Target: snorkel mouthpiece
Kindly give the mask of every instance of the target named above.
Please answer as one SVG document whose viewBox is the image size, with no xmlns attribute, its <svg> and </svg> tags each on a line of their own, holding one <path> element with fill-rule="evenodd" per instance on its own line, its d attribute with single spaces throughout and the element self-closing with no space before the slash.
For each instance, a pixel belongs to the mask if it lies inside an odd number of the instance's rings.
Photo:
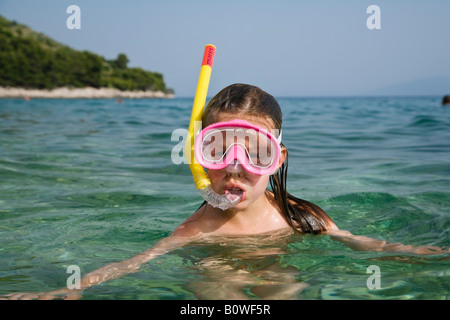
<svg viewBox="0 0 450 320">
<path fill-rule="evenodd" d="M 221 195 L 218 194 L 212 189 L 211 182 L 204 170 L 202 166 L 195 161 L 194 151 L 195 143 L 195 121 L 202 121 L 203 112 L 205 104 L 216 48 L 210 44 L 205 46 L 204 54 L 195 96 L 192 110 L 187 139 L 185 147 L 185 151 L 189 150 L 191 152 L 185 152 L 188 163 L 193 176 L 194 183 L 201 195 L 209 204 L 222 210 L 226 210 L 238 204 L 242 197 L 231 194 L 230 193 Z"/>
<path fill-rule="evenodd" d="M 212 206 L 220 209 L 224 211 L 231 208 L 235 206 L 239 203 L 242 198 L 242 194 L 240 195 L 235 195 L 231 193 L 226 193 L 222 195 L 218 194 L 213 190 L 211 184 L 209 186 L 203 189 L 198 190 L 204 199 Z"/>
</svg>

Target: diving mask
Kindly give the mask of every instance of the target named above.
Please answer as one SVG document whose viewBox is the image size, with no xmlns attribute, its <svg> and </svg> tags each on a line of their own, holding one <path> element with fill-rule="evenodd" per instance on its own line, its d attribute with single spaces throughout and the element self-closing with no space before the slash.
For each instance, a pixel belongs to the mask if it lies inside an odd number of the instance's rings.
<svg viewBox="0 0 450 320">
<path fill-rule="evenodd" d="M 244 120 L 231 120 L 233 121 L 220 122 L 212 124 L 201 131 L 197 136 L 195 143 L 195 157 L 199 164 L 208 169 L 219 170 L 230 166 L 235 169 L 238 163 L 247 171 L 253 174 L 260 175 L 268 175 L 272 174 L 277 170 L 281 153 L 281 131 L 278 138 L 268 131 L 252 124 Z"/>
</svg>

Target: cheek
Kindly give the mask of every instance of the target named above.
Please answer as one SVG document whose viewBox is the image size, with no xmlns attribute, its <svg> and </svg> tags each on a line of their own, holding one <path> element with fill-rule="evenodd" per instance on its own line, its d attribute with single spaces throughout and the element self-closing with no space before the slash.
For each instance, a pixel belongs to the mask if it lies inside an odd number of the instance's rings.
<svg viewBox="0 0 450 320">
<path fill-rule="evenodd" d="M 225 170 L 211 170 L 207 169 L 207 174 L 211 182 L 211 185 L 214 191 L 218 193 L 221 193 L 221 189 L 227 175 Z"/>
<path fill-rule="evenodd" d="M 252 180 L 253 184 L 253 188 L 254 192 L 258 194 L 263 193 L 266 189 L 268 185 L 269 181 L 269 176 L 257 176 L 253 179 Z"/>
<path fill-rule="evenodd" d="M 207 170 L 207 174 L 211 181 L 212 182 L 219 181 L 225 178 L 226 176 L 226 171 L 224 170 Z"/>
</svg>

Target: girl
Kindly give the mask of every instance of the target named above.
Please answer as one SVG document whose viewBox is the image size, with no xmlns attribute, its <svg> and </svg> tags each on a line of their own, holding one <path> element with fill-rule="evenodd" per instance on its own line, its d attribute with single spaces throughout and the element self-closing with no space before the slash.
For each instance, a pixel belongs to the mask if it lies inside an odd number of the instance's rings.
<svg viewBox="0 0 450 320">
<path fill-rule="evenodd" d="M 275 173 L 262 175 L 249 172 L 252 168 L 251 161 L 249 167 L 243 168 L 246 161 L 235 161 L 234 165 L 227 165 L 226 160 L 220 169 L 214 170 L 205 159 L 212 156 L 205 152 L 196 158 L 206 168 L 214 191 L 219 194 L 223 194 L 230 190 L 242 196 L 238 205 L 224 212 L 204 202 L 198 211 L 174 231 L 174 235 L 181 236 L 192 236 L 202 233 L 222 235 L 231 234 L 235 235 L 264 233 L 282 229 L 294 229 L 301 233 L 320 233 L 338 228 L 325 212 L 314 204 L 290 195 L 286 189 L 287 159 L 287 150 L 281 142 L 280 155 L 277 162 L 273 164 Z M 202 121 L 202 127 L 206 128 L 213 124 L 222 123 L 226 124 L 233 120 L 240 119 L 250 123 L 249 128 L 239 127 L 243 125 L 238 123 L 234 130 L 259 129 L 275 132 L 281 135 L 282 115 L 281 110 L 276 100 L 269 94 L 256 87 L 242 84 L 236 84 L 225 88 L 212 99 L 205 109 Z M 238 134 L 232 131 L 232 144 L 239 139 Z M 217 152 L 218 146 L 211 148 L 208 144 L 204 150 Z M 272 188 L 273 192 L 266 191 L 269 182 Z M 222 153 L 232 146 L 224 145 Z M 245 150 L 248 155 L 253 150 Z M 223 144 L 223 139 L 216 139 Z M 267 159 L 266 164 L 272 163 Z M 202 136 L 203 140 L 209 140 Z M 237 157 L 237 149 L 234 156 Z"/>
<path fill-rule="evenodd" d="M 137 271 L 145 263 L 154 258 L 192 242 L 214 237 L 228 238 L 232 236 L 243 236 L 267 234 L 287 234 L 298 233 L 327 234 L 356 250 L 385 250 L 421 254 L 442 253 L 441 249 L 434 247 L 412 247 L 353 235 L 347 231 L 341 231 L 327 214 L 315 204 L 298 198 L 288 193 L 286 189 L 286 182 L 288 163 L 288 151 L 281 141 L 282 115 L 280 107 L 274 97 L 255 86 L 243 84 L 234 84 L 223 89 L 206 106 L 202 120 L 203 130 L 196 144 L 197 160 L 206 168 L 213 190 L 220 195 L 226 195 L 238 202 L 234 207 L 224 210 L 212 206 L 205 201 L 198 210 L 179 226 L 170 236 L 159 241 L 156 245 L 144 252 L 124 261 L 107 265 L 84 276 L 81 281 L 81 289 L 64 289 L 46 293 L 22 293 L 9 295 L 9 299 L 28 299 L 32 298 L 49 299 L 62 296 L 67 299 L 77 299 L 86 288 Z M 297 294 L 302 287 L 298 283 L 293 291 Z M 236 296 L 225 295 L 220 298 L 236 298 Z M 270 185 L 271 191 L 266 188 Z"/>
</svg>

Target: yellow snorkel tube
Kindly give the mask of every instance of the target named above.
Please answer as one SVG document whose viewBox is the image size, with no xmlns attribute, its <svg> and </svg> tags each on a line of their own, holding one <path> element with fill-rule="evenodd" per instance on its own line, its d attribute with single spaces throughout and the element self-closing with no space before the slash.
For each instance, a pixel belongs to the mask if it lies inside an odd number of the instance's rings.
<svg viewBox="0 0 450 320">
<path fill-rule="evenodd" d="M 211 182 L 203 168 L 195 159 L 194 149 L 195 139 L 198 129 L 201 129 L 201 122 L 206 101 L 208 88 L 210 80 L 215 53 L 216 49 L 214 45 L 208 43 L 205 47 L 201 68 L 194 100 L 185 148 L 185 155 L 192 173 L 195 186 L 205 200 L 212 206 L 225 210 L 235 206 L 240 200 L 240 198 L 234 199 L 230 199 L 225 195 L 219 195 L 212 189 Z"/>
</svg>

